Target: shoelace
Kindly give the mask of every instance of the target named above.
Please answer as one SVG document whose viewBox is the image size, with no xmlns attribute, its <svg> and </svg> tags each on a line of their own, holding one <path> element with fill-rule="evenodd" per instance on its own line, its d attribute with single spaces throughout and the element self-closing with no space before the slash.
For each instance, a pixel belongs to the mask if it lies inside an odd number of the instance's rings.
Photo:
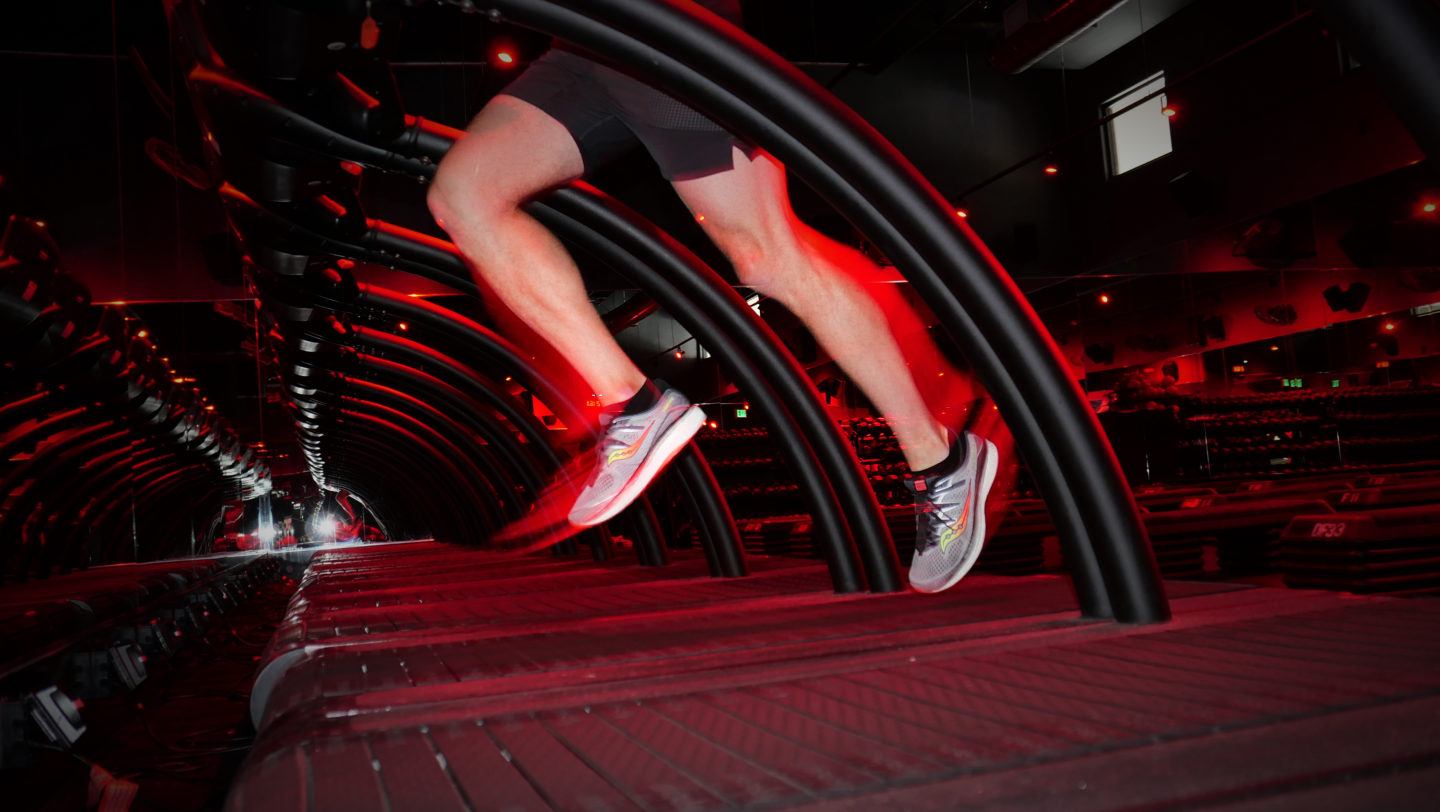
<svg viewBox="0 0 1440 812">
<path fill-rule="evenodd" d="M 611 453 L 630 445 L 631 441 L 623 436 L 643 429 L 643 425 L 634 425 L 629 422 L 632 418 L 618 414 L 603 414 L 599 417 L 603 433 L 600 441 L 596 446 L 596 452 L 603 468 Z"/>
<path fill-rule="evenodd" d="M 922 554 L 939 545 L 939 535 L 935 529 L 952 526 L 958 519 L 964 504 L 964 499 L 947 505 L 935 502 L 928 492 L 917 494 L 917 521 L 924 532 L 916 536 L 916 551 Z M 929 521 L 925 519 L 926 514 L 931 517 Z"/>
</svg>

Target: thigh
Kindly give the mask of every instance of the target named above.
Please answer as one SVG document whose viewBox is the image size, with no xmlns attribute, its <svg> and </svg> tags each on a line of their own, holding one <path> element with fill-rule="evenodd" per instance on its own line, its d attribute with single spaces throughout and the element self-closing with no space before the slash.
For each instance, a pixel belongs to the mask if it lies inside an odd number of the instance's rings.
<svg viewBox="0 0 1440 812">
<path fill-rule="evenodd" d="M 728 239 L 740 235 L 754 239 L 763 239 L 790 231 L 792 217 L 783 166 L 766 152 L 731 145 L 733 168 L 700 177 L 674 181 L 673 186 L 682 200 L 690 209 L 703 229 L 725 250 Z"/>
<path fill-rule="evenodd" d="M 467 128 L 465 136 L 456 143 L 442 161 L 437 171 L 436 186 L 469 190 L 509 205 L 545 190 L 568 182 L 584 174 L 584 164 L 576 141 L 566 126 L 551 115 L 528 101 L 502 94 L 491 100 Z"/>
</svg>

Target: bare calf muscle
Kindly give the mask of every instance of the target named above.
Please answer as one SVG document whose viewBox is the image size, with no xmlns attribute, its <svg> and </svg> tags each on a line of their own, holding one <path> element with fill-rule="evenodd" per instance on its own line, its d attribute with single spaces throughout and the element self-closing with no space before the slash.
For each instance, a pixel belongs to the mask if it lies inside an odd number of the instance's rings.
<svg viewBox="0 0 1440 812">
<path fill-rule="evenodd" d="M 622 400 L 641 387 L 645 379 L 612 338 L 590 303 L 574 261 L 555 237 L 521 209 L 522 204 L 535 195 L 576 178 L 583 172 L 583 160 L 571 135 L 560 123 L 527 102 L 502 95 L 489 103 L 442 162 L 428 199 L 433 214 L 495 296 L 532 330 L 565 354 L 596 394 Z"/>
</svg>

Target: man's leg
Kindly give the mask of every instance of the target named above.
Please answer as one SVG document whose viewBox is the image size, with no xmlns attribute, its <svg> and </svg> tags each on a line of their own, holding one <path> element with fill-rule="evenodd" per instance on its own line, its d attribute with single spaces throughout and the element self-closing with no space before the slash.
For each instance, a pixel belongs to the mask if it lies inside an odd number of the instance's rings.
<svg viewBox="0 0 1440 812">
<path fill-rule="evenodd" d="M 674 183 L 676 190 L 714 242 L 731 259 L 741 282 L 779 300 L 803 321 L 815 337 L 890 422 L 912 470 L 926 469 L 944 460 L 949 449 L 944 429 L 927 407 L 880 307 L 852 276 L 874 268 L 872 263 L 859 253 L 838 244 L 799 222 L 790 209 L 783 166 L 763 152 L 750 159 L 736 148 L 732 170 Z"/>
<path fill-rule="evenodd" d="M 430 209 L 478 274 L 504 304 L 541 337 L 564 354 L 605 404 L 624 402 L 644 386 L 645 377 L 619 347 L 590 302 L 576 264 L 554 236 L 519 207 L 533 195 L 583 175 L 583 160 L 574 139 L 562 124 L 527 102 L 500 94 L 484 108 L 442 162 L 428 196 Z"/>
</svg>

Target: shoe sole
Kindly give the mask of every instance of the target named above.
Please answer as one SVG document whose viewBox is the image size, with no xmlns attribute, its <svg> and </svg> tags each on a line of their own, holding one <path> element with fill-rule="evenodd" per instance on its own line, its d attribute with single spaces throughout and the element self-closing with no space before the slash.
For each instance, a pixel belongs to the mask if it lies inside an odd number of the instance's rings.
<svg viewBox="0 0 1440 812">
<path fill-rule="evenodd" d="M 691 405 L 656 441 L 650 452 L 630 480 L 600 513 L 582 522 L 571 521 L 576 527 L 592 527 L 605 523 L 630 506 L 678 453 L 685 447 L 705 422 L 705 414 L 699 406 Z"/>
<path fill-rule="evenodd" d="M 976 523 L 974 529 L 976 542 L 967 553 L 956 573 L 940 586 L 933 588 L 921 588 L 912 584 L 916 591 L 928 594 L 939 593 L 952 587 L 965 577 L 977 562 L 986 540 L 986 506 L 989 494 L 998 470 L 998 449 L 990 440 L 983 440 L 982 452 L 983 456 L 979 473 L 979 494 L 976 506 Z"/>
</svg>

